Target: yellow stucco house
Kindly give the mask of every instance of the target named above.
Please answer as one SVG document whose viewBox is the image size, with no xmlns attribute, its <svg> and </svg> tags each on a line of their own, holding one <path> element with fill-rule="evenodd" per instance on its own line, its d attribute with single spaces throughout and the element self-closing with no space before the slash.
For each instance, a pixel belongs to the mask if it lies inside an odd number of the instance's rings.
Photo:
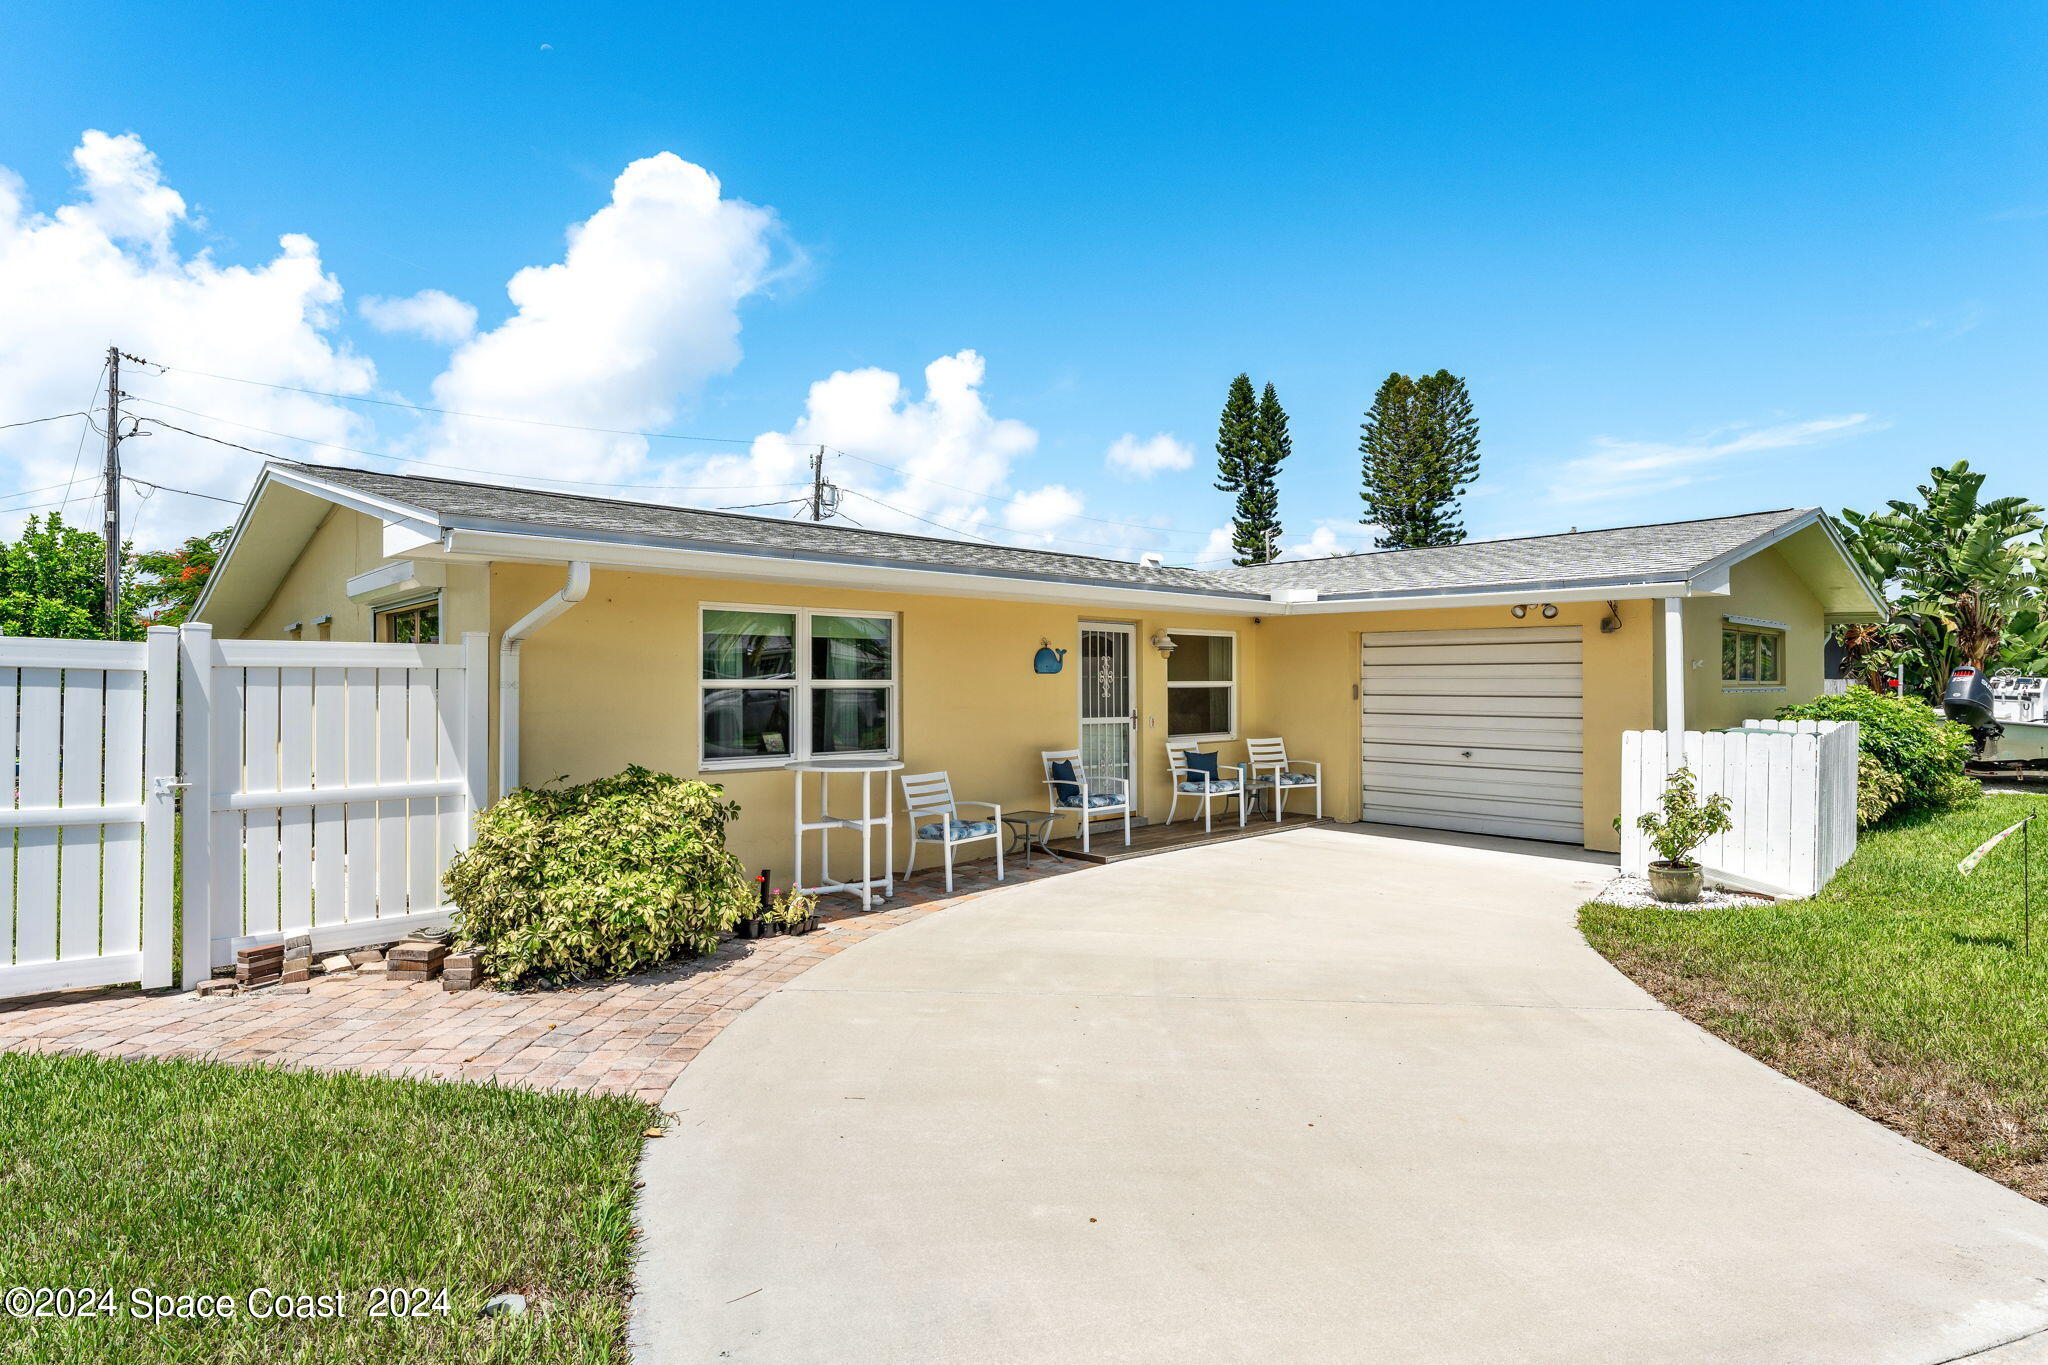
<svg viewBox="0 0 2048 1365">
<path fill-rule="evenodd" d="M 1873 615 L 1879 600 L 1817 508 L 1206 571 L 501 486 L 278 462 L 264 469 L 195 615 L 227 638 L 430 641 L 489 631 L 493 666 L 493 783 L 590 778 L 636 764 L 719 782 L 744 808 L 732 844 L 749 866 L 788 867 L 794 758 L 886 754 L 917 771 L 948 769 L 957 794 L 1016 808 L 1046 805 L 1040 751 L 1082 748 L 1094 769 L 1129 777 L 1142 816 L 1165 819 L 1172 793 L 1164 742 L 1185 739 L 1237 762 L 1247 738 L 1284 737 L 1292 757 L 1321 763 L 1327 815 L 1614 847 L 1623 730 L 1724 727 L 1820 692 L 1827 626 Z"/>
</svg>

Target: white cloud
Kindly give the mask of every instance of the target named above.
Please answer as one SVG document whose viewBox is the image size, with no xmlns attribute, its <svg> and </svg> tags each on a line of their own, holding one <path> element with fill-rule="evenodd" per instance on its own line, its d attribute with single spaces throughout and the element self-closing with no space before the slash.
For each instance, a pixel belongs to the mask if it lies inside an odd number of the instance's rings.
<svg viewBox="0 0 2048 1365">
<path fill-rule="evenodd" d="M 1298 540 L 1283 547 L 1281 559 L 1302 559 L 1355 554 L 1375 550 L 1373 539 L 1382 529 L 1373 525 L 1330 519 L 1318 519 L 1306 539 Z"/>
<path fill-rule="evenodd" d="M 1125 433 L 1110 446 L 1105 457 L 1108 466 L 1119 473 L 1140 478 L 1149 478 L 1158 472 L 1189 469 L 1194 461 L 1194 450 L 1167 433 L 1159 433 L 1141 441 L 1135 434 Z"/>
<path fill-rule="evenodd" d="M 1083 508 L 1079 497 L 1061 486 L 1019 489 L 1013 479 L 1019 463 L 1035 453 L 1039 434 L 1026 423 L 993 415 L 982 390 L 987 364 L 976 351 L 965 350 L 934 360 L 924 368 L 924 394 L 916 396 L 896 373 L 874 367 L 836 372 L 810 386 L 804 412 L 786 431 L 763 433 L 745 453 L 717 456 L 691 464 L 692 481 L 710 485 L 781 491 L 786 498 L 801 497 L 812 453 L 821 444 L 830 448 L 828 476 L 846 492 L 844 512 L 861 525 L 929 534 L 950 530 L 1014 543 L 1014 532 L 1044 541 Z"/>
<path fill-rule="evenodd" d="M 1721 465 L 1764 452 L 1815 445 L 1883 428 L 1866 414 L 1859 413 L 1754 427 L 1726 428 L 1689 443 L 1664 443 L 1595 437 L 1592 453 L 1566 462 L 1561 469 L 1564 477 L 1550 487 L 1550 497 L 1563 502 L 1591 501 L 1668 490 L 1717 476 Z"/>
<path fill-rule="evenodd" d="M 429 341 L 452 346 L 466 341 L 474 334 L 477 316 L 475 307 L 440 290 L 426 289 L 404 298 L 366 297 L 358 303 L 358 312 L 380 332 L 415 335 Z"/>
<path fill-rule="evenodd" d="M 665 152 L 633 162 L 616 178 L 609 203 L 570 231 L 562 261 L 520 270 L 506 287 L 515 311 L 506 321 L 460 347 L 433 386 L 434 407 L 546 421 L 624 429 L 654 429 L 672 421 L 682 399 L 739 362 L 740 305 L 775 278 L 772 248 L 779 227 L 773 211 L 724 196 L 719 181 L 703 168 Z M 622 481 L 648 475 L 645 439 L 453 417 L 444 420 L 429 443 L 433 458 L 512 474 Z"/>
<path fill-rule="evenodd" d="M 180 247 L 195 226 L 182 196 L 164 182 L 157 161 L 137 136 L 85 133 L 72 158 L 79 188 L 53 212 L 37 213 L 14 175 L 0 170 L 0 420 L 18 420 L 85 408 L 107 346 L 183 368 L 162 373 L 124 362 L 121 387 L 138 398 L 124 410 L 295 454 L 292 444 L 256 437 L 142 401 L 153 398 L 248 424 L 343 444 L 357 441 L 358 420 L 334 403 L 311 396 L 213 380 L 182 371 L 198 370 L 345 393 L 363 393 L 374 385 L 374 368 L 333 334 L 342 292 L 309 236 L 280 236 L 275 256 L 254 266 L 219 264 L 207 250 Z M 0 432 L 0 474 L 22 490 L 54 489 L 0 501 L 0 530 L 10 534 L 23 510 L 73 495 L 65 514 L 73 521 L 97 528 L 96 437 L 73 419 Z M 141 478 L 236 498 L 247 490 L 257 458 L 145 424 L 146 438 L 124 443 L 126 465 Z M 124 496 L 127 532 L 146 545 L 224 524 L 232 509 L 167 493 L 140 499 L 132 488 Z"/>
</svg>

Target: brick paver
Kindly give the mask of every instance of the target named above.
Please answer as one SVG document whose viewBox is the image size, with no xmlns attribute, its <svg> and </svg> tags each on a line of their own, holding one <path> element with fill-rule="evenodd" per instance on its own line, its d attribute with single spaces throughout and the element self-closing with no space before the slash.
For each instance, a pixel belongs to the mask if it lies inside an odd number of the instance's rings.
<svg viewBox="0 0 2048 1365">
<path fill-rule="evenodd" d="M 848 896 L 823 899 L 820 930 L 808 935 L 725 941 L 712 955 L 610 983 L 537 992 L 443 991 L 438 981 L 398 986 L 373 977 L 351 981 L 314 979 L 301 994 L 272 986 L 245 995 L 204 998 L 183 992 L 116 990 L 67 992 L 0 1003 L 0 1051 L 89 1052 L 121 1057 L 207 1057 L 217 1060 L 635 1095 L 658 1103 L 687 1064 L 732 1020 L 802 972 L 870 936 L 983 895 L 998 886 L 989 867 L 956 868 L 956 892 L 947 897 L 939 873 L 917 873 L 887 906 L 863 913 Z M 1079 870 L 1087 865 L 1041 859 L 1031 869 L 1011 862 L 1008 885 Z"/>
</svg>

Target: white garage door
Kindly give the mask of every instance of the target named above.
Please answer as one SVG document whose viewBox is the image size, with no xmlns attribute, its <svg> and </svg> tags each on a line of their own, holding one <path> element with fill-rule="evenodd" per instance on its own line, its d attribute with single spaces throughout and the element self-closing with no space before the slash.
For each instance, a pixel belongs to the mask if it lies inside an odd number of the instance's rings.
<svg viewBox="0 0 2048 1365">
<path fill-rule="evenodd" d="M 1371 821 L 1582 843 L 1583 719 L 1580 627 L 1537 627 L 1365 633 L 1362 674 L 1364 819 Z"/>
</svg>

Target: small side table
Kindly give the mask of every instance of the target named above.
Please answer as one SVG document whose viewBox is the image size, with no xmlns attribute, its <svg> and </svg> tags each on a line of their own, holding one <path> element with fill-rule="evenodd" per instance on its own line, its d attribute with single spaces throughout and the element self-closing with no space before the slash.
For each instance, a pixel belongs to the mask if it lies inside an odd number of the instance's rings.
<svg viewBox="0 0 2048 1365">
<path fill-rule="evenodd" d="M 1009 853 L 1023 853 L 1026 867 L 1033 866 L 1033 848 L 1044 851 L 1054 858 L 1059 856 L 1049 845 L 1047 841 L 1052 824 L 1057 817 L 1055 813 L 1041 810 L 1004 811 L 1002 820 L 1010 836 Z"/>
</svg>

